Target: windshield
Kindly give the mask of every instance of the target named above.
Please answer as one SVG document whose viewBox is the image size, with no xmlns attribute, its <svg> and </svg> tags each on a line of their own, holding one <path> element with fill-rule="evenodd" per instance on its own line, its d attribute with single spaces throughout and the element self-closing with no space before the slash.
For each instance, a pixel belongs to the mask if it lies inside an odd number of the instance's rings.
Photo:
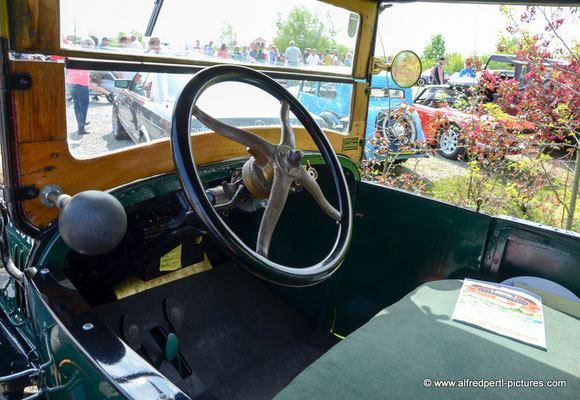
<svg viewBox="0 0 580 400">
<path fill-rule="evenodd" d="M 180 92 L 193 75 L 189 74 L 119 71 L 88 71 L 68 69 L 66 73 L 67 91 L 67 125 L 69 149 L 75 158 L 91 158 L 108 152 L 158 140 L 167 140 L 170 134 L 174 106 Z M 204 112 L 232 126 L 246 127 L 281 126 L 279 101 L 264 91 L 248 84 L 236 82 L 223 82 L 210 87 L 200 95 L 197 104 Z M 279 79 L 280 83 L 303 103 L 321 128 L 345 132 L 350 115 L 352 84 L 308 81 L 299 81 Z M 193 118 L 191 125 L 191 133 L 208 132 L 208 128 Z M 314 97 L 311 92 L 303 93 L 305 87 L 320 88 Z M 83 92 L 86 100 L 84 113 L 80 113 L 81 97 Z M 291 125 L 302 126 L 296 118 L 291 117 Z M 83 80 L 89 83 L 88 87 L 77 84 Z M 124 83 L 124 87 L 116 86 L 115 81 Z M 343 117 L 347 122 L 340 122 Z"/>
<path fill-rule="evenodd" d="M 156 4 L 152 1 L 133 0 L 127 1 L 101 0 L 96 8 L 93 1 L 61 0 L 61 20 L 62 48 L 148 56 L 171 57 L 202 61 L 263 65 L 275 68 L 292 68 L 316 70 L 344 74 L 351 73 L 359 22 L 359 16 L 344 9 L 313 0 L 308 1 L 298 0 L 272 3 L 266 8 L 261 1 L 251 0 L 247 1 L 227 0 L 216 2 L 204 2 L 184 0 L 168 0 L 164 1 L 152 33 L 145 32 Z"/>
</svg>

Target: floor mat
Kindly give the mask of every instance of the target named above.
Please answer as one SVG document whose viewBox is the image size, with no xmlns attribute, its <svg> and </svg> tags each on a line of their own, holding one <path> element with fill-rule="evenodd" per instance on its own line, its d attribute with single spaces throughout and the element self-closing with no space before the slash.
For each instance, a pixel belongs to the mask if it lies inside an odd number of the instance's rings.
<svg viewBox="0 0 580 400">
<path fill-rule="evenodd" d="M 237 266 L 230 265 L 217 268 L 179 280 L 121 300 L 101 306 L 95 312 L 118 334 L 121 330 L 120 320 L 124 315 L 129 314 L 144 326 L 160 321 L 163 328 L 170 331 L 163 315 L 163 301 L 168 298 L 176 299 L 184 306 L 185 314 L 182 329 L 176 333 L 180 344 L 180 351 L 209 394 L 217 399 L 271 399 L 300 372 L 323 354 L 338 341 L 333 335 L 317 331 L 301 316 L 272 294 L 262 282 Z"/>
</svg>

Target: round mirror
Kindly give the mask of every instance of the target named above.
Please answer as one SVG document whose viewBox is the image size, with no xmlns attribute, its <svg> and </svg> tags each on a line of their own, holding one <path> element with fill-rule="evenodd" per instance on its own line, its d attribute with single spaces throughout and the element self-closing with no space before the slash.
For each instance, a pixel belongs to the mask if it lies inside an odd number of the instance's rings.
<svg viewBox="0 0 580 400">
<path fill-rule="evenodd" d="M 394 82 L 401 88 L 408 88 L 414 85 L 418 80 L 422 71 L 422 65 L 419 57 L 412 51 L 407 50 L 399 53 L 393 59 L 391 66 L 391 75 Z"/>
</svg>

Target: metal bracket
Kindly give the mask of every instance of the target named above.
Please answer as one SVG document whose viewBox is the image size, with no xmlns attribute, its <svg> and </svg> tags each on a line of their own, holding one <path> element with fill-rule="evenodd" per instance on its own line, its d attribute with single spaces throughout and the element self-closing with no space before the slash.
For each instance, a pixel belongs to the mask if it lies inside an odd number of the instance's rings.
<svg viewBox="0 0 580 400">
<path fill-rule="evenodd" d="M 24 73 L 16 73 L 14 74 L 10 74 L 5 77 L 5 82 L 7 89 L 12 90 L 26 90 L 32 88 L 32 79 L 30 74 Z"/>
<path fill-rule="evenodd" d="M 36 198 L 39 194 L 39 189 L 34 185 L 28 185 L 30 186 L 8 187 L 4 186 L 0 186 L 3 190 L 4 198 L 7 203 L 12 203 L 19 202 Z"/>
<path fill-rule="evenodd" d="M 369 61 L 369 74 L 374 75 L 379 73 L 382 71 L 386 71 L 390 72 L 391 70 L 391 63 L 385 63 L 380 59 L 375 57 L 371 57 Z"/>
</svg>

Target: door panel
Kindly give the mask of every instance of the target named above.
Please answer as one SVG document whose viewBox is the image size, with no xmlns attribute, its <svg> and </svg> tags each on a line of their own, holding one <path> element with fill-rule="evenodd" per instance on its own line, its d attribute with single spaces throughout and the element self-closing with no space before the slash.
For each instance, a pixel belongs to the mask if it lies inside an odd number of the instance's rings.
<svg viewBox="0 0 580 400">
<path fill-rule="evenodd" d="M 495 217 L 440 201 L 366 182 L 360 182 L 357 192 L 353 238 L 349 254 L 342 267 L 342 287 L 337 306 L 334 332 L 345 336 L 366 322 L 382 309 L 394 303 L 423 283 L 431 280 L 472 278 L 500 282 L 510 277 L 527 275 L 549 279 L 564 286 L 580 296 L 580 235 L 508 217 Z"/>
</svg>

